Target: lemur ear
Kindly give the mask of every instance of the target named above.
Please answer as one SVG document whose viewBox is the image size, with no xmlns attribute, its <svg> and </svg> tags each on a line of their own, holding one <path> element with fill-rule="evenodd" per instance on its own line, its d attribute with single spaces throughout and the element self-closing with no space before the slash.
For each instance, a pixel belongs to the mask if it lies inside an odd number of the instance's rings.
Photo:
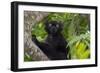
<svg viewBox="0 0 100 73">
<path fill-rule="evenodd" d="M 48 33 L 49 29 L 48 31 L 49 27 L 48 28 L 49 21 L 47 19 L 44 23 L 45 27 L 44 28 Z"/>
<path fill-rule="evenodd" d="M 58 25 L 59 24 L 61 28 L 59 29 L 63 29 L 63 22 L 62 21 L 58 21 Z"/>
<path fill-rule="evenodd" d="M 49 21 L 47 19 L 45 22 L 44 20 L 44 24 L 46 27 L 49 23 Z"/>
<path fill-rule="evenodd" d="M 63 22 L 62 21 L 58 21 L 58 23 L 62 26 L 63 26 Z"/>
</svg>

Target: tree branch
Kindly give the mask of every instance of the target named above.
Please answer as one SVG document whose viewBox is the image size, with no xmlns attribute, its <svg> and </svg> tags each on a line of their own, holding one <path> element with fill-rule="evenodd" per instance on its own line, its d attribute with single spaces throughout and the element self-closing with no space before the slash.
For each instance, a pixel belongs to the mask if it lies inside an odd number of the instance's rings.
<svg viewBox="0 0 100 73">
<path fill-rule="evenodd" d="M 36 24 L 36 23 L 40 21 L 49 14 L 45 12 L 41 12 L 33 11 L 35 12 L 31 11 L 24 11 L 24 48 L 25 52 L 23 53 L 30 55 L 28 56 L 32 56 L 32 59 L 36 61 L 38 61 L 43 60 L 41 61 L 45 60 L 49 60 L 49 58 L 42 52 L 40 48 L 37 47 L 34 43 L 31 38 L 32 38 L 31 32 L 32 30 L 32 26 Z"/>
</svg>

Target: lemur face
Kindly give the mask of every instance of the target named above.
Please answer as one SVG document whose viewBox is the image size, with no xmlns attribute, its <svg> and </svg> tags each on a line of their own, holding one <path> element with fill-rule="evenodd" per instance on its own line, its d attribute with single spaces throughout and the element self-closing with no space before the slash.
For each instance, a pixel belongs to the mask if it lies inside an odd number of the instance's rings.
<svg viewBox="0 0 100 73">
<path fill-rule="evenodd" d="M 62 31 L 62 25 L 59 23 L 55 21 L 50 21 L 52 22 L 47 23 L 45 27 L 46 31 L 51 34 L 55 34 Z"/>
</svg>

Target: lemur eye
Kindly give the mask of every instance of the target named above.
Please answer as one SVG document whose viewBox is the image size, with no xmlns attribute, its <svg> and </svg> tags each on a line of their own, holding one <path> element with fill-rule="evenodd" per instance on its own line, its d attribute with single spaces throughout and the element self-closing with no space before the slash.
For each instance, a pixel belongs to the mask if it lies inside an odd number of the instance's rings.
<svg viewBox="0 0 100 73">
<path fill-rule="evenodd" d="M 49 27 L 53 26 L 51 25 L 53 24 L 49 24 Z"/>
<path fill-rule="evenodd" d="M 57 29 L 59 26 L 60 25 L 56 25 Z"/>
</svg>

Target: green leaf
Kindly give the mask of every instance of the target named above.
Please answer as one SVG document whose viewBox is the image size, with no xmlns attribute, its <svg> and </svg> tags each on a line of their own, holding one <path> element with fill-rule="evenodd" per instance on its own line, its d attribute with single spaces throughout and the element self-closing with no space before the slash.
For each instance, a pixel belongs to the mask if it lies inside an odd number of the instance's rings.
<svg viewBox="0 0 100 73">
<path fill-rule="evenodd" d="M 90 55 L 90 50 L 86 50 L 83 54 L 82 56 L 81 54 L 81 59 L 87 59 Z"/>
</svg>

